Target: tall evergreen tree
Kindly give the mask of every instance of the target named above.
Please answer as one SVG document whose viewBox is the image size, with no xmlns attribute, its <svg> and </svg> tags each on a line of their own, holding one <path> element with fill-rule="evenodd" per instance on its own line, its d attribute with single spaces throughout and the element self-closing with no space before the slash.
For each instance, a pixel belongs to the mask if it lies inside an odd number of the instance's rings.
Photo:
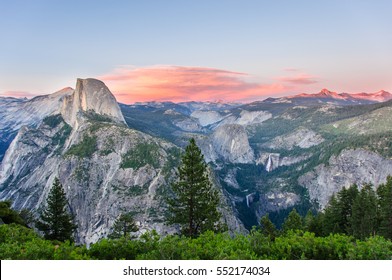
<svg viewBox="0 0 392 280">
<path fill-rule="evenodd" d="M 298 213 L 295 208 L 289 213 L 282 226 L 283 232 L 287 232 L 290 230 L 302 230 L 303 228 L 303 220 L 301 216 Z"/>
<path fill-rule="evenodd" d="M 46 202 L 46 207 L 41 213 L 39 219 L 36 223 L 36 227 L 43 232 L 45 239 L 62 241 L 69 240 L 73 241 L 72 235 L 76 228 L 73 222 L 72 216 L 67 212 L 67 207 L 68 203 L 63 187 L 60 182 L 57 176 L 54 181 Z"/>
<path fill-rule="evenodd" d="M 221 226 L 219 222 L 221 216 L 217 209 L 219 202 L 218 192 L 212 186 L 208 176 L 206 163 L 203 156 L 194 139 L 192 138 L 185 150 L 180 167 L 178 169 L 178 173 L 179 177 L 177 182 L 172 185 L 173 196 L 167 199 L 169 211 L 168 224 L 180 224 L 182 234 L 187 236 L 194 237 L 207 230 L 211 230 L 218 231 Z"/>
<path fill-rule="evenodd" d="M 304 219 L 304 230 L 315 233 L 316 236 L 321 236 L 323 235 L 322 224 L 323 217 L 323 213 L 319 213 L 319 214 L 315 216 L 312 211 L 313 210 L 309 210 L 306 215 Z"/>
<path fill-rule="evenodd" d="M 260 221 L 261 231 L 263 234 L 264 235 L 269 237 L 271 241 L 272 240 L 276 240 L 275 239 L 278 235 L 278 231 L 275 226 L 269 218 L 269 214 L 268 213 L 262 217 Z"/>
<path fill-rule="evenodd" d="M 112 228 L 112 232 L 108 237 L 112 239 L 115 239 L 123 237 L 126 238 L 130 238 L 130 233 L 138 231 L 138 228 L 135 222 L 131 213 L 126 213 L 124 214 L 120 214 L 119 216 L 114 223 Z"/>
<path fill-rule="evenodd" d="M 326 236 L 330 234 L 331 233 L 342 233 L 342 231 L 340 228 L 340 214 L 339 203 L 335 195 L 336 194 L 333 194 L 329 201 L 328 205 L 327 206 L 324 210 L 322 222 L 323 231 L 323 235 Z"/>
<path fill-rule="evenodd" d="M 359 194 L 358 187 L 355 183 L 348 188 L 344 188 L 337 194 L 339 211 L 340 211 L 339 216 L 339 224 L 340 232 L 343 233 L 347 234 L 351 234 L 351 221 L 352 209 L 354 202 L 358 195 Z"/>
<path fill-rule="evenodd" d="M 356 184 L 352 184 L 348 189 L 344 188 L 337 193 L 337 194 L 332 196 L 330 200 L 328 205 L 324 211 L 323 224 L 323 232 L 325 236 L 331 233 L 335 233 L 352 234 L 351 218 L 352 214 L 352 208 L 355 200 L 358 195 L 358 188 Z"/>
<path fill-rule="evenodd" d="M 352 207 L 351 226 L 351 230 L 354 237 L 361 239 L 365 239 L 371 235 L 375 235 L 377 228 L 377 200 L 376 195 L 370 184 L 365 184 L 357 196 L 354 202 Z"/>
<path fill-rule="evenodd" d="M 378 207 L 379 227 L 379 234 L 383 236 L 392 240 L 392 177 L 388 175 L 386 184 L 380 185 L 377 190 L 378 202 Z"/>
</svg>

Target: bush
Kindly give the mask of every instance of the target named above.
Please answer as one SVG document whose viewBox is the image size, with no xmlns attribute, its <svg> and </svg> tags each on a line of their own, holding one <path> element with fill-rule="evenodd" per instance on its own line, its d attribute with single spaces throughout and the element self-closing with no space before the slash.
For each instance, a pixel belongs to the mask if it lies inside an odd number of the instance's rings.
<svg viewBox="0 0 392 280">
<path fill-rule="evenodd" d="M 22 243 L 33 240 L 40 237 L 31 229 L 27 228 L 27 227 L 16 224 L 11 224 L 7 225 L 5 224 L 0 226 L 0 244 L 5 243 Z"/>
<path fill-rule="evenodd" d="M 351 247 L 348 253 L 347 259 L 358 260 L 392 260 L 392 242 L 388 240 L 381 236 L 377 236 L 368 238 L 364 241 L 357 241 L 355 246 Z"/>
<path fill-rule="evenodd" d="M 136 147 L 128 151 L 123 157 L 120 167 L 124 169 L 129 168 L 137 169 L 144 166 L 148 164 L 155 168 L 159 168 L 159 146 L 154 143 L 138 143 Z"/>
<path fill-rule="evenodd" d="M 91 245 L 90 249 L 88 250 L 88 254 L 91 258 L 101 260 L 116 260 L 123 259 L 134 260 L 139 253 L 139 249 L 137 245 L 138 241 L 134 241 L 126 238 L 122 238 L 118 239 L 103 239 L 97 243 Z"/>
<path fill-rule="evenodd" d="M 25 260 L 71 260 L 88 259 L 86 246 L 76 247 L 70 242 L 53 242 L 43 239 L 34 232 L 33 230 L 20 225 L 12 224 L 8 225 L 0 225 L 0 259 Z"/>
<path fill-rule="evenodd" d="M 353 246 L 353 238 L 349 236 L 337 234 L 326 237 L 316 237 L 314 233 L 298 231 L 290 231 L 287 235 L 276 238 L 274 243 L 272 245 L 272 257 L 275 259 L 287 259 L 294 260 L 303 259 L 326 260 L 331 260 L 346 259 L 349 251 Z"/>
<path fill-rule="evenodd" d="M 55 115 L 48 116 L 43 119 L 43 123 L 47 125 L 52 128 L 54 128 L 58 126 L 63 120 L 62 116 L 59 114 Z"/>
<path fill-rule="evenodd" d="M 97 149 L 97 137 L 95 136 L 90 137 L 89 135 L 85 134 L 81 142 L 77 144 L 72 146 L 67 152 L 66 155 L 74 155 L 81 158 L 88 158 L 92 156 Z"/>
</svg>

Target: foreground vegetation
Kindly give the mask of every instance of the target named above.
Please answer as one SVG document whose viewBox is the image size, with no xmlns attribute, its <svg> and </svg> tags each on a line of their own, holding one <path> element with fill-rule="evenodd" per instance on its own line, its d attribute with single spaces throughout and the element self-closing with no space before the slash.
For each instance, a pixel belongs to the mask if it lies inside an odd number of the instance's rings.
<svg viewBox="0 0 392 280">
<path fill-rule="evenodd" d="M 134 240 L 128 238 L 112 239 L 104 239 L 92 245 L 88 249 L 84 246 L 76 246 L 68 241 L 62 242 L 45 240 L 39 236 L 31 229 L 15 224 L 5 224 L 0 226 L 0 259 L 47 260 L 57 260 L 61 259 L 82 260 L 96 259 L 101 260 L 127 259 L 192 260 L 203 259 L 207 260 L 212 259 L 218 260 L 231 259 L 275 259 L 279 260 L 292 259 L 326 259 L 340 260 L 351 259 L 360 260 L 364 259 L 369 260 L 392 259 L 392 242 L 379 236 L 371 237 L 361 241 L 349 236 L 341 234 L 332 234 L 326 237 L 316 237 L 314 233 L 290 230 L 286 233 L 277 237 L 273 240 L 258 230 L 254 230 L 245 235 L 239 234 L 233 237 L 226 233 L 215 233 L 208 231 L 195 238 L 173 235 L 162 237 L 154 232 L 149 232 Z"/>
</svg>

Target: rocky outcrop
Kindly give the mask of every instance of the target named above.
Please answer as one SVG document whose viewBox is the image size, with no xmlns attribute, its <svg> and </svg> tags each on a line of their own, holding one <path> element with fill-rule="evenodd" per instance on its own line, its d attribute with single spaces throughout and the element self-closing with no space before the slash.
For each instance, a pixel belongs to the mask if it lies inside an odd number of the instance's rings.
<svg viewBox="0 0 392 280">
<path fill-rule="evenodd" d="M 249 195 L 249 205 L 255 209 L 255 213 L 258 220 L 260 220 L 265 214 L 278 211 L 292 207 L 299 203 L 301 199 L 299 195 L 292 192 L 273 190 L 275 191 L 270 191 L 266 193 L 259 194 L 258 201 L 252 206 L 252 199 L 254 195 Z"/>
<path fill-rule="evenodd" d="M 309 158 L 312 155 L 306 154 L 299 156 L 290 156 L 280 157 L 280 153 L 263 153 L 259 155 L 259 156 L 256 160 L 256 165 L 261 164 L 265 166 L 265 171 L 270 172 L 281 166 L 289 166 L 305 160 Z"/>
<path fill-rule="evenodd" d="M 271 118 L 272 114 L 266 111 L 253 111 L 241 110 L 238 117 L 231 113 L 226 112 L 206 111 L 195 111 L 190 115 L 197 119 L 202 126 L 211 126 L 212 128 L 216 128 L 223 125 L 230 124 L 237 124 L 245 126 L 257 124 L 260 124 L 265 121 Z"/>
<path fill-rule="evenodd" d="M 86 123 L 71 135 L 64 130 L 68 125 L 62 121 L 57 127 L 51 128 L 44 124 L 37 129 L 22 128 L 7 152 L 0 170 L 0 199 L 11 199 L 15 209 L 26 208 L 36 210 L 40 208 L 45 201 L 55 176 L 59 178 L 65 189 L 72 213 L 75 215 L 78 228 L 77 241 L 81 243 L 92 243 L 107 235 L 119 214 L 124 211 L 134 213 L 141 232 L 154 229 L 162 234 L 173 233 L 177 230 L 164 224 L 166 207 L 164 194 L 167 187 L 174 178 L 174 166 L 168 160 L 178 155 L 172 152 L 177 149 L 174 145 L 128 128 L 110 123 Z M 241 223 L 233 214 L 230 206 L 226 204 L 224 208 L 224 221 L 230 221 L 229 227 L 232 231 Z M 64 144 L 67 137 L 72 137 L 74 144 L 67 148 Z"/>
<path fill-rule="evenodd" d="M 276 191 L 272 192 L 269 192 L 264 195 L 262 200 L 266 200 L 266 208 L 267 212 L 271 212 L 276 211 L 280 209 L 285 209 L 293 206 L 300 201 L 300 199 L 298 195 L 294 193 L 288 192 L 283 192 Z"/>
<path fill-rule="evenodd" d="M 270 112 L 262 111 L 252 111 L 242 110 L 238 119 L 236 119 L 235 123 L 246 126 L 249 125 L 259 124 L 271 118 L 272 118 L 272 114 Z"/>
<path fill-rule="evenodd" d="M 64 88 L 64 89 L 49 95 L 38 96 L 34 98 L 30 99 L 4 98 L 0 97 L 0 162 L 1 162 L 5 152 L 8 147 L 20 128 L 23 126 L 37 127 L 47 115 L 58 114 L 64 97 L 65 97 L 73 93 L 73 88 Z"/>
<path fill-rule="evenodd" d="M 65 189 L 72 212 L 76 217 L 78 228 L 77 240 L 81 243 L 92 243 L 107 235 L 116 217 L 123 211 L 132 211 L 142 230 L 154 229 L 162 233 L 172 230 L 163 224 L 164 216 L 163 198 L 158 195 L 167 185 L 166 176 L 171 175 L 163 171 L 169 151 L 173 146 L 136 131 L 114 125 L 102 124 L 99 129 L 93 130 L 91 125 L 79 130 L 72 135 L 74 144 L 69 148 L 61 147 L 54 139 L 60 137 L 66 137 L 70 135 L 58 135 L 67 124 L 63 122 L 53 129 L 44 124 L 38 129 L 22 129 L 7 152 L 0 170 L 0 199 L 12 199 L 14 208 L 19 209 L 25 208 L 37 210 L 45 201 L 55 176 L 59 178 Z M 127 165 L 128 154 L 135 153 L 142 149 L 141 145 L 150 146 L 153 150 L 154 160 L 139 159 L 138 165 Z M 87 155 L 84 149 L 91 149 L 83 146 L 87 144 L 85 139 L 90 139 L 88 145 L 94 146 Z"/>
<path fill-rule="evenodd" d="M 309 129 L 305 128 L 300 128 L 289 134 L 280 136 L 275 138 L 264 146 L 271 149 L 284 149 L 291 150 L 295 147 L 298 147 L 304 149 L 321 144 L 324 140 L 320 135 L 313 131 Z"/>
<path fill-rule="evenodd" d="M 309 192 L 310 199 L 318 202 L 321 209 L 326 206 L 331 196 L 343 188 L 355 183 L 360 187 L 365 183 L 370 183 L 376 186 L 386 181 L 386 177 L 392 174 L 392 160 L 384 158 L 376 153 L 361 149 L 355 150 L 345 150 L 337 156 L 331 157 L 328 165 L 322 164 L 318 165 L 314 170 L 303 175 L 298 179 L 299 184 L 307 188 Z"/>
<path fill-rule="evenodd" d="M 248 137 L 246 131 L 243 126 L 235 124 L 227 124 L 219 127 L 207 138 L 198 142 L 201 148 L 207 162 L 213 162 L 220 158 L 226 161 L 233 163 L 250 163 L 254 161 L 254 153 L 252 149 L 249 144 Z"/>
<path fill-rule="evenodd" d="M 172 123 L 180 129 L 186 132 L 199 132 L 203 131 L 203 129 L 194 119 L 190 118 L 185 118 L 187 119 L 177 120 Z"/>
<path fill-rule="evenodd" d="M 80 116 L 83 112 L 92 112 L 109 118 L 116 122 L 125 124 L 125 121 L 115 97 L 113 95 L 103 82 L 95 79 L 77 79 L 76 88 L 72 94 L 64 98 L 61 109 L 61 113 L 65 121 L 72 127 L 78 127 Z"/>
<path fill-rule="evenodd" d="M 220 121 L 224 118 L 219 112 L 213 111 L 201 111 L 197 110 L 199 111 L 194 111 L 190 116 L 196 119 L 197 119 L 201 126 L 207 126 L 216 123 Z"/>
<path fill-rule="evenodd" d="M 74 89 L 70 88 L 65 88 L 61 90 L 49 95 L 38 96 L 31 99 L 18 99 L 14 98 L 0 99 L 0 130 L 17 130 L 24 125 L 37 126 L 42 120 L 45 117 L 52 114 L 58 114 L 64 97 L 71 95 Z"/>
</svg>

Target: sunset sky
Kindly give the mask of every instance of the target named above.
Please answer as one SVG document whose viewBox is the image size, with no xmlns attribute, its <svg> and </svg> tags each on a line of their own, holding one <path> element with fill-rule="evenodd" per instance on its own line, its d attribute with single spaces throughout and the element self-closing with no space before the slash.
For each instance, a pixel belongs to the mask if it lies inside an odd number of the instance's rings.
<svg viewBox="0 0 392 280">
<path fill-rule="evenodd" d="M 326 88 L 338 92 L 375 92 L 382 89 L 392 92 L 392 0 L 331 0 L 327 1 L 255 0 L 190 0 L 96 1 L 16 0 L 10 1 L 0 0 L 0 96 L 31 96 L 51 93 L 68 86 L 75 87 L 76 78 L 98 78 L 105 82 L 121 103 L 157 100 L 187 101 L 191 100 L 212 101 L 217 100 L 245 102 L 264 99 L 271 96 L 280 96 L 305 92 L 314 93 Z"/>
</svg>

